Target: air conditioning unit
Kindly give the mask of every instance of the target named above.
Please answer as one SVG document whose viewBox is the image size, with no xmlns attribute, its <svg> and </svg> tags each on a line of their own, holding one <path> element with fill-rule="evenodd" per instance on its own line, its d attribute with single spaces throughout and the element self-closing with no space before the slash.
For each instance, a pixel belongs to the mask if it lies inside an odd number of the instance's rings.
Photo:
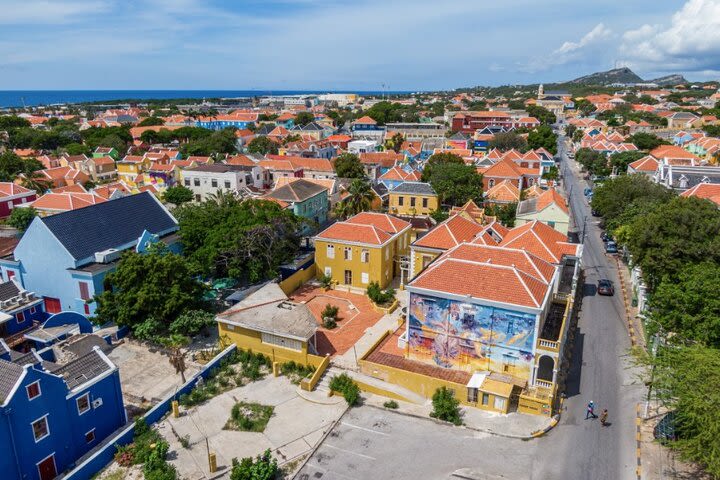
<svg viewBox="0 0 720 480">
<path fill-rule="evenodd" d="M 95 253 L 95 261 L 98 263 L 109 263 L 120 258 L 121 252 L 120 250 L 112 248 L 106 250 Z"/>
<path fill-rule="evenodd" d="M 102 398 L 98 398 L 94 400 L 93 399 L 92 405 L 94 409 L 96 409 L 102 406 L 103 404 Z"/>
</svg>

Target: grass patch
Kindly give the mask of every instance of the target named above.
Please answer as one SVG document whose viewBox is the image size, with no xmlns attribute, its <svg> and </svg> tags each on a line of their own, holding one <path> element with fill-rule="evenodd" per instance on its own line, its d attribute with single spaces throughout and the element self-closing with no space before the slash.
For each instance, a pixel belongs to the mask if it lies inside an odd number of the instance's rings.
<svg viewBox="0 0 720 480">
<path fill-rule="evenodd" d="M 198 382 L 195 387 L 190 393 L 181 395 L 178 400 L 183 407 L 190 407 L 200 404 L 222 393 L 263 378 L 269 373 L 272 363 L 269 357 L 262 354 L 238 349 L 224 358 L 214 370 L 208 375 L 207 379 Z"/>
<path fill-rule="evenodd" d="M 255 403 L 238 402 L 234 405 L 231 411 L 231 416 L 224 427 L 227 430 L 234 430 L 254 432 L 263 432 L 274 411 L 274 407 Z"/>
<path fill-rule="evenodd" d="M 143 465 L 143 475 L 146 480 L 177 480 L 177 473 L 174 467 L 166 461 L 169 445 L 156 430 L 149 427 L 142 418 L 135 421 L 135 429 L 133 443 L 122 447 L 118 446 L 116 450 L 115 459 L 120 466 L 127 467 L 134 465 Z"/>
<path fill-rule="evenodd" d="M 399 404 L 394 400 L 392 400 L 384 402 L 383 406 L 386 408 L 391 409 L 397 409 L 399 408 Z"/>
<path fill-rule="evenodd" d="M 357 405 L 360 400 L 360 390 L 357 384 L 353 381 L 351 377 L 345 373 L 332 377 L 329 385 L 331 390 L 342 393 L 348 405 L 353 406 Z"/>
</svg>

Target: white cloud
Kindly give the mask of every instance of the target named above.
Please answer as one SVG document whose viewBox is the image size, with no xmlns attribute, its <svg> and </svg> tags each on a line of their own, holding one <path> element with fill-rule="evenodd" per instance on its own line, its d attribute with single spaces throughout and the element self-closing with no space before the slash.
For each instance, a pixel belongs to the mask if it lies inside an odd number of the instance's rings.
<svg viewBox="0 0 720 480">
<path fill-rule="evenodd" d="M 585 61 L 603 49 L 613 34 L 612 30 L 607 27 L 602 23 L 599 23 L 578 41 L 566 41 L 558 48 L 553 51 L 550 55 L 537 57 L 525 63 L 520 64 L 520 71 L 533 73 L 550 69 L 550 68 L 571 63 Z"/>
<path fill-rule="evenodd" d="M 689 0 L 673 15 L 669 26 L 657 25 L 645 25 L 625 33 L 619 52 L 630 66 L 655 72 L 674 72 L 680 70 L 686 72 L 716 71 L 720 69 L 720 0 Z"/>
<path fill-rule="evenodd" d="M 79 20 L 83 17 L 105 12 L 109 10 L 111 6 L 107 1 L 78 1 L 50 0 L 3 0 L 0 4 L 2 15 L 0 15 L 0 24 L 7 25 L 24 25 L 57 24 L 68 23 Z"/>
</svg>

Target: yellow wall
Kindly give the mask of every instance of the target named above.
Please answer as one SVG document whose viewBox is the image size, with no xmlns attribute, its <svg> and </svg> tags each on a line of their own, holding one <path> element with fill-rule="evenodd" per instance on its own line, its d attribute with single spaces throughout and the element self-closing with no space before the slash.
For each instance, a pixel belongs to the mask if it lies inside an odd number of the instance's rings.
<svg viewBox="0 0 720 480">
<path fill-rule="evenodd" d="M 423 257 L 429 257 L 433 260 L 438 257 L 440 253 L 428 250 L 423 249 L 420 247 L 411 247 L 411 251 L 414 252 L 414 261 L 412 265 L 411 277 L 413 277 L 420 273 L 423 269 Z"/>
<path fill-rule="evenodd" d="M 391 282 L 395 275 L 399 274 L 399 266 L 395 260 L 395 255 L 407 253 L 410 242 L 410 228 L 408 230 L 398 235 L 391 241 L 381 247 L 371 246 L 350 245 L 342 242 L 316 239 L 315 244 L 315 263 L 318 277 L 324 275 L 326 267 L 330 267 L 332 280 L 340 285 L 345 285 L 345 271 L 349 269 L 352 273 L 352 282 L 349 286 L 360 289 L 366 289 L 370 282 L 378 282 L 381 288 L 386 288 Z M 327 258 L 327 245 L 334 245 L 334 258 Z M 362 250 L 368 250 L 370 260 L 366 263 L 362 262 Z M 346 247 L 352 250 L 351 260 L 345 260 L 344 251 Z M 362 283 L 362 273 L 367 273 L 368 283 Z"/>
<path fill-rule="evenodd" d="M 419 195 L 401 194 L 390 192 L 389 195 L 389 212 L 394 214 L 411 216 L 414 215 L 428 215 L 438 209 L 439 204 L 437 195 Z M 423 207 L 423 199 L 427 199 L 427 207 Z M 400 198 L 403 198 L 403 204 L 400 206 Z M 414 208 L 411 204 L 413 198 L 415 202 Z"/>
<path fill-rule="evenodd" d="M 278 284 L 286 295 L 289 295 L 298 288 L 305 283 L 316 276 L 316 268 L 315 264 L 313 264 L 304 270 L 299 270 L 289 277 Z"/>
<path fill-rule="evenodd" d="M 273 362 L 280 362 L 282 363 L 292 361 L 305 365 L 312 365 L 317 368 L 323 361 L 324 357 L 319 356 L 308 353 L 307 343 L 303 342 L 301 351 L 294 350 L 266 344 L 262 342 L 260 332 L 251 330 L 236 326 L 218 322 L 218 328 L 221 341 L 235 343 L 239 349 L 262 353 L 270 357 Z"/>
</svg>

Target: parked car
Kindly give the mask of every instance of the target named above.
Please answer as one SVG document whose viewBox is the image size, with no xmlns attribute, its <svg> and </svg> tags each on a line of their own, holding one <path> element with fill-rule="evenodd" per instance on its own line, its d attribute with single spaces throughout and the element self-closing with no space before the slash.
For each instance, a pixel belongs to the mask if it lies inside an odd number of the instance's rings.
<svg viewBox="0 0 720 480">
<path fill-rule="evenodd" d="M 598 281 L 597 293 L 600 295 L 609 296 L 614 296 L 614 287 L 611 281 L 607 279 L 602 279 Z"/>
<path fill-rule="evenodd" d="M 601 235 L 601 240 L 605 243 L 606 243 L 612 240 L 612 236 L 607 232 L 602 232 Z"/>
<path fill-rule="evenodd" d="M 606 253 L 613 254 L 618 253 L 618 250 L 616 242 L 612 241 L 608 241 L 605 248 L 606 252 Z"/>
<path fill-rule="evenodd" d="M 586 197 L 592 194 L 592 189 L 588 187 L 587 186 L 584 190 L 584 196 L 586 196 Z"/>
<path fill-rule="evenodd" d="M 593 217 L 599 217 L 600 215 L 598 211 L 594 209 L 591 209 L 591 213 Z"/>
</svg>

